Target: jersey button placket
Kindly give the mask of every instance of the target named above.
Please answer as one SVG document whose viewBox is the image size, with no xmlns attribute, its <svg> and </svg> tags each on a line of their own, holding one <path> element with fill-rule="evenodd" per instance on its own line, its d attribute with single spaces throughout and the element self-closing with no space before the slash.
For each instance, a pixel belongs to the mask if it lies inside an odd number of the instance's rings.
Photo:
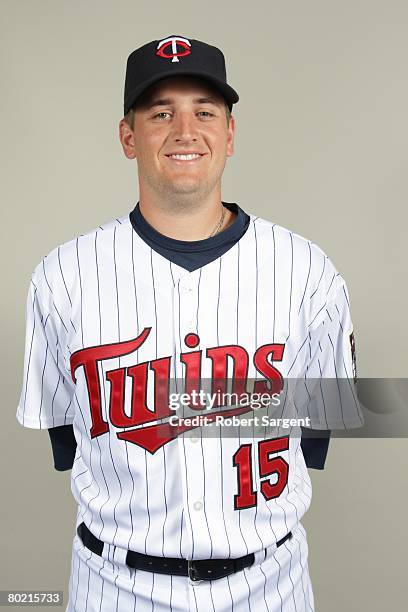
<svg viewBox="0 0 408 612">
<path fill-rule="evenodd" d="M 196 331 L 196 309 L 195 304 L 193 280 L 189 278 L 183 280 L 181 283 L 182 301 L 181 306 L 182 322 L 182 330 L 186 336 L 186 334 Z"/>
<path fill-rule="evenodd" d="M 181 465 L 185 465 L 185 481 L 183 478 L 183 499 L 189 520 L 187 519 L 188 531 L 192 530 L 190 536 L 194 542 L 194 551 L 196 555 L 202 548 L 204 554 L 208 554 L 208 543 L 201 540 L 201 535 L 205 530 L 202 521 L 205 520 L 203 499 L 204 487 L 203 475 L 200 470 L 196 470 L 193 466 L 202 465 L 203 461 L 201 445 L 197 444 L 199 438 L 188 430 L 184 435 L 180 435 L 179 444 Z M 185 277 L 180 280 L 179 286 L 180 304 L 180 326 L 179 331 L 182 351 L 187 352 L 198 350 L 199 347 L 185 345 L 185 339 L 188 334 L 197 333 L 197 305 L 196 301 L 197 297 L 195 282 L 192 277 Z M 178 411 L 179 417 L 195 417 L 187 407 Z"/>
<path fill-rule="evenodd" d="M 196 443 L 190 444 L 191 437 L 181 434 L 178 439 L 180 455 L 180 464 L 182 472 L 182 476 L 181 481 L 183 493 L 183 502 L 186 519 L 186 525 L 191 541 L 190 549 L 194 550 L 194 554 L 202 554 L 205 556 L 209 553 L 208 546 L 208 538 L 205 538 L 206 530 L 203 498 L 204 492 L 204 476 L 202 471 L 195 466 L 203 466 L 203 461 L 201 445 Z"/>
</svg>

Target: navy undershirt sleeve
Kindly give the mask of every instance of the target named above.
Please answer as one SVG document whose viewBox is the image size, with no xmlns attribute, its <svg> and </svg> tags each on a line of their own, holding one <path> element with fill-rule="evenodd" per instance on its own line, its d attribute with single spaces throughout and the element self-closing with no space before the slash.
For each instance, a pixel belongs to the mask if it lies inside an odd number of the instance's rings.
<svg viewBox="0 0 408 612">
<path fill-rule="evenodd" d="M 301 443 L 301 447 L 307 468 L 310 468 L 323 470 L 327 456 L 331 433 L 331 430 L 317 430 L 301 428 L 302 432 Z"/>
<path fill-rule="evenodd" d="M 74 434 L 72 425 L 63 425 L 57 427 L 48 429 L 52 448 L 54 463 L 54 468 L 59 471 L 64 471 L 72 468 L 73 463 L 77 446 L 76 440 Z"/>
</svg>

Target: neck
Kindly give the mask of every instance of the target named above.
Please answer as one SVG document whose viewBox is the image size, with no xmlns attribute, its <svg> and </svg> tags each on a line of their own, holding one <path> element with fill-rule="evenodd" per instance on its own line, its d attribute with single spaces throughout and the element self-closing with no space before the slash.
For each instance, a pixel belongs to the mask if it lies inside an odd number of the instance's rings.
<svg viewBox="0 0 408 612">
<path fill-rule="evenodd" d="M 158 232 L 171 238 L 188 241 L 202 240 L 225 230 L 234 220 L 236 215 L 222 205 L 221 198 L 214 197 L 201 200 L 200 202 L 194 201 L 179 200 L 175 203 L 169 200 L 163 201 L 154 201 L 150 198 L 143 197 L 141 192 L 139 202 L 140 212 L 148 223 Z M 224 211 L 222 226 L 220 222 Z"/>
</svg>

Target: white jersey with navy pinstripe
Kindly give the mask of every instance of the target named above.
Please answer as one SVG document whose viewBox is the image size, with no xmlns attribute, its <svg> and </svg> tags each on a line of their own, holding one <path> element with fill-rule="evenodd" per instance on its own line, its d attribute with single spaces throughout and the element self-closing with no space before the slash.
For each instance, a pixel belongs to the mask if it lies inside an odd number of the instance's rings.
<svg viewBox="0 0 408 612">
<path fill-rule="evenodd" d="M 78 506 L 78 521 L 84 521 L 93 534 L 111 545 L 153 555 L 196 559 L 237 557 L 269 547 L 291 530 L 295 530 L 311 501 L 311 483 L 297 436 L 268 439 L 246 435 L 238 437 L 169 435 L 165 425 L 170 413 L 155 395 L 155 383 L 168 379 L 183 379 L 189 367 L 199 368 L 202 377 L 230 375 L 232 366 L 249 378 L 262 381 L 273 370 L 285 378 L 353 378 L 353 359 L 350 343 L 352 328 L 346 283 L 326 254 L 312 242 L 276 224 L 253 215 L 245 235 L 221 257 L 190 273 L 151 249 L 134 230 L 127 215 L 52 249 L 33 270 L 27 298 L 24 378 L 16 419 L 26 427 L 44 429 L 72 423 L 78 445 L 72 470 L 71 489 Z M 358 411 L 348 417 L 350 427 L 362 422 Z M 336 417 L 325 414 L 326 426 L 336 428 Z"/>
</svg>

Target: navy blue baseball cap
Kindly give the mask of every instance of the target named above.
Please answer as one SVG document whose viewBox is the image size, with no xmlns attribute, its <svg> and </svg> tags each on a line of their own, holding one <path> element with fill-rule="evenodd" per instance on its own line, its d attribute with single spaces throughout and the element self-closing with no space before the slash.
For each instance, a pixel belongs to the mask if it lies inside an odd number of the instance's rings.
<svg viewBox="0 0 408 612">
<path fill-rule="evenodd" d="M 227 83 L 225 59 L 221 50 L 216 47 L 200 41 L 177 35 L 172 35 L 160 40 L 154 40 L 133 51 L 129 56 L 127 60 L 124 94 L 124 115 L 130 110 L 140 95 L 149 87 L 161 79 L 172 76 L 185 75 L 195 76 L 205 79 L 217 89 L 225 99 L 230 110 L 239 99 L 237 92 Z"/>
</svg>

